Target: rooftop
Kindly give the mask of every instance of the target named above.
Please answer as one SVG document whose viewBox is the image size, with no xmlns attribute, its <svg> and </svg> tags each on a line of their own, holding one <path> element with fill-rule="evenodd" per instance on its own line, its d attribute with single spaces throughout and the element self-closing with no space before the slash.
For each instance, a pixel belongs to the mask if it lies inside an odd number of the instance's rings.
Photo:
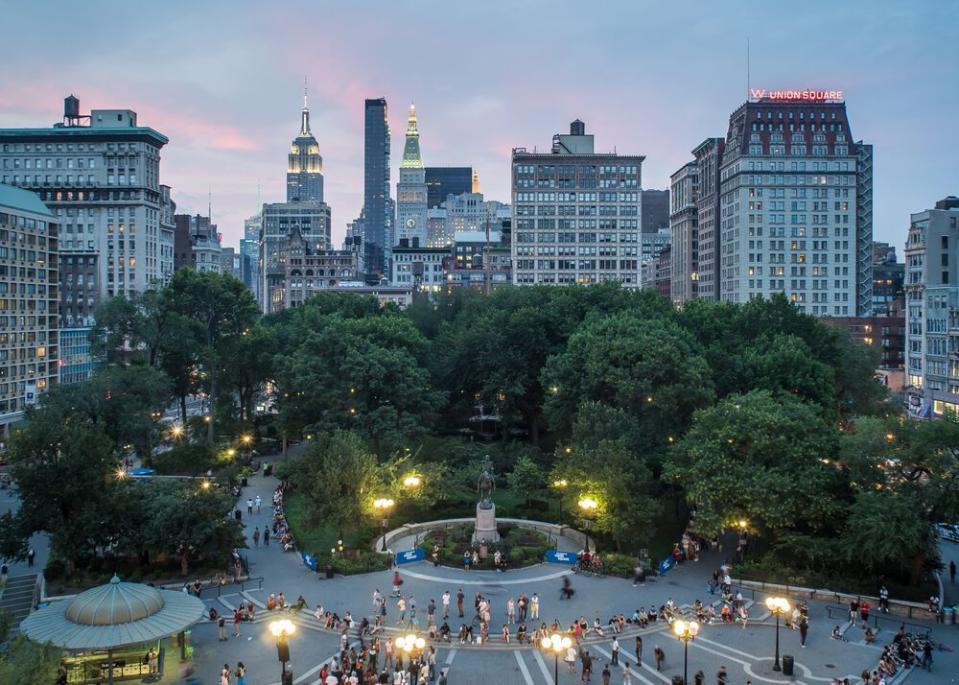
<svg viewBox="0 0 959 685">
<path fill-rule="evenodd" d="M 35 193 L 8 185 L 0 184 L 0 206 L 8 209 L 53 217 L 51 212 Z"/>
</svg>

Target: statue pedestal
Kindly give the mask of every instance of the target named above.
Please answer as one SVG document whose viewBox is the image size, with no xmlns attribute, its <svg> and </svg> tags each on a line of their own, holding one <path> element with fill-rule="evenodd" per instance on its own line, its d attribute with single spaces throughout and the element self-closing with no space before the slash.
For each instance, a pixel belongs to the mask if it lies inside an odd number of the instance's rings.
<svg viewBox="0 0 959 685">
<path fill-rule="evenodd" d="M 490 503 L 490 508 L 483 508 L 482 503 L 478 503 L 476 507 L 476 514 L 475 527 L 472 539 L 473 544 L 484 542 L 499 542 L 500 537 L 497 531 L 495 512 L 495 504 Z"/>
</svg>

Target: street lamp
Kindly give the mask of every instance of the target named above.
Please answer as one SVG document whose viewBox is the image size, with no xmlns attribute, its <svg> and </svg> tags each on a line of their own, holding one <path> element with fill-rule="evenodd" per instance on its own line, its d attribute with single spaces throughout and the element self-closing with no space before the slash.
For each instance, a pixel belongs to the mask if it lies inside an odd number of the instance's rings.
<svg viewBox="0 0 959 685">
<path fill-rule="evenodd" d="M 422 483 L 422 479 L 419 475 L 413 474 L 409 474 L 404 478 L 403 483 L 404 486 L 410 489 L 414 489 L 419 487 Z"/>
<path fill-rule="evenodd" d="M 425 647 L 426 643 L 425 639 L 413 633 L 397 638 L 395 643 L 396 647 L 404 653 L 408 663 L 411 663 L 413 658 L 417 658 L 421 656 Z"/>
<path fill-rule="evenodd" d="M 559 515 L 560 523 L 562 523 L 563 515 L 563 495 L 565 490 L 568 486 L 568 481 L 565 479 L 555 479 L 552 484 L 553 488 L 559 492 Z"/>
<path fill-rule="evenodd" d="M 684 644 L 684 671 L 683 684 L 688 685 L 688 645 L 690 641 L 694 640 L 698 633 L 701 625 L 695 621 L 687 621 L 678 619 L 673 622 L 673 632 Z"/>
<path fill-rule="evenodd" d="M 245 434 L 240 437 L 240 441 L 243 445 L 248 446 L 252 443 L 253 439 L 252 435 L 246 434 Z"/>
<path fill-rule="evenodd" d="M 563 636 L 554 632 L 551 636 L 543 637 L 540 645 L 544 652 L 553 654 L 554 658 L 554 685 L 558 685 L 558 662 L 560 657 L 572 644 L 572 640 L 567 636 Z"/>
<path fill-rule="evenodd" d="M 182 425 L 178 424 L 173 424 L 170 429 L 171 436 L 176 439 L 178 439 L 182 437 L 184 433 L 184 429 Z"/>
<path fill-rule="evenodd" d="M 773 668 L 774 671 L 781 671 L 780 658 L 779 629 L 780 625 L 780 617 L 790 611 L 790 605 L 787 599 L 782 597 L 767 597 L 765 603 L 768 609 L 776 618 L 775 656 Z"/>
<path fill-rule="evenodd" d="M 594 498 L 588 497 L 583 497 L 577 502 L 583 514 L 584 520 L 584 527 L 586 531 L 586 551 L 590 552 L 589 535 L 591 521 L 590 517 L 598 507 L 598 503 Z"/>
<path fill-rule="evenodd" d="M 287 664 L 290 660 L 290 652 L 287 638 L 294 633 L 296 628 L 292 621 L 288 619 L 283 619 L 274 621 L 269 624 L 270 631 L 277 640 L 277 647 L 278 659 L 281 664 L 281 681 L 282 685 L 286 685 L 292 682 L 292 673 L 287 673 Z"/>
<path fill-rule="evenodd" d="M 388 522 L 388 518 L 389 512 L 395 504 L 394 500 L 389 498 L 378 498 L 373 503 L 374 508 L 382 514 L 381 523 L 383 530 L 383 537 L 381 551 L 387 551 L 386 542 L 386 537 Z"/>
</svg>

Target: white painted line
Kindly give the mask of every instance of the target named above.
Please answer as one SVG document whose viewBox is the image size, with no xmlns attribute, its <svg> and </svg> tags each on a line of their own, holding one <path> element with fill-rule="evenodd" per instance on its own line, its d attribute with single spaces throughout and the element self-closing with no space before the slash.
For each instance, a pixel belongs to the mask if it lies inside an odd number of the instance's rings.
<svg viewBox="0 0 959 685">
<path fill-rule="evenodd" d="M 654 685 L 653 681 L 649 680 L 634 668 L 625 664 L 630 671 L 631 675 L 646 685 Z M 594 646 L 594 649 L 606 657 L 611 660 L 611 654 L 604 649 Z M 667 678 L 665 682 L 671 682 Z M 623 655 L 621 651 L 621 658 Z"/>
<path fill-rule="evenodd" d="M 640 666 L 654 676 L 663 682 L 671 684 L 672 681 L 661 673 L 650 666 L 644 661 Z M 637 661 L 634 654 L 622 649 L 620 651 L 620 658 L 626 658 L 634 662 Z"/>
<path fill-rule="evenodd" d="M 572 570 L 565 570 L 537 577 L 508 580 L 501 579 L 504 574 L 499 574 L 495 577 L 477 580 L 465 580 L 460 577 L 454 578 L 430 575 L 400 568 L 399 572 L 403 575 L 418 579 L 449 584 L 456 584 L 460 586 L 467 585 L 475 586 L 480 585 L 520 585 L 555 579 L 572 574 Z M 463 575 L 473 575 L 468 572 L 463 572 Z"/>
<path fill-rule="evenodd" d="M 519 666 L 522 674 L 527 685 L 534 685 L 534 682 L 524 661 L 520 655 L 520 651 L 513 651 L 514 655 Z"/>
<path fill-rule="evenodd" d="M 547 685 L 552 682 L 552 676 L 549 669 L 546 665 L 543 657 L 541 653 L 537 648 L 533 650 L 534 657 L 545 679 Z"/>
<path fill-rule="evenodd" d="M 251 602 L 256 606 L 261 609 L 266 609 L 266 604 L 255 598 L 247 591 L 241 591 L 241 595 Z"/>
<path fill-rule="evenodd" d="M 226 600 L 226 596 L 221 596 L 217 598 L 219 602 L 231 612 L 235 611 L 236 607 Z"/>
<path fill-rule="evenodd" d="M 450 667 L 454 659 L 457 654 L 457 650 L 455 648 L 450 650 L 446 659 L 445 664 Z"/>
</svg>

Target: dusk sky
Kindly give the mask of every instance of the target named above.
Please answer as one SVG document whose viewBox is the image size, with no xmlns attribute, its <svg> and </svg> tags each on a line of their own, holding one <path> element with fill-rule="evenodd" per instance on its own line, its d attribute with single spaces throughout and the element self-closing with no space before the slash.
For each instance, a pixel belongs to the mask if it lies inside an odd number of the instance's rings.
<svg viewBox="0 0 959 685">
<path fill-rule="evenodd" d="M 304 75 L 309 79 L 312 128 L 323 154 L 326 200 L 332 208 L 334 241 L 337 245 L 362 205 L 363 98 L 387 97 L 393 138 L 393 196 L 409 102 L 417 104 L 423 158 L 426 165 L 473 165 L 487 198 L 508 201 L 510 150 L 517 146 L 548 148 L 553 133 L 566 131 L 571 120 L 582 118 L 598 149 L 645 155 L 643 187 L 667 188 L 669 175 L 690 158 L 690 150 L 708 136 L 724 136 L 729 115 L 746 97 L 745 41 L 750 40 L 752 87 L 840 89 L 845 92 L 853 136 L 875 145 L 875 239 L 894 243 L 901 252 L 910 212 L 920 211 L 946 195 L 959 193 L 959 2 L 645 2 L 448 1 L 260 2 L 16 2 L 0 0 L 4 44 L 0 83 L 0 127 L 48 126 L 62 117 L 62 97 L 75 93 L 84 112 L 94 108 L 131 108 L 140 121 L 171 138 L 162 153 L 161 182 L 172 186 L 179 212 L 207 212 L 207 189 L 212 186 L 214 219 L 229 246 L 241 237 L 243 220 L 255 212 L 258 181 L 264 202 L 284 200 L 287 147 L 298 130 Z"/>
</svg>

